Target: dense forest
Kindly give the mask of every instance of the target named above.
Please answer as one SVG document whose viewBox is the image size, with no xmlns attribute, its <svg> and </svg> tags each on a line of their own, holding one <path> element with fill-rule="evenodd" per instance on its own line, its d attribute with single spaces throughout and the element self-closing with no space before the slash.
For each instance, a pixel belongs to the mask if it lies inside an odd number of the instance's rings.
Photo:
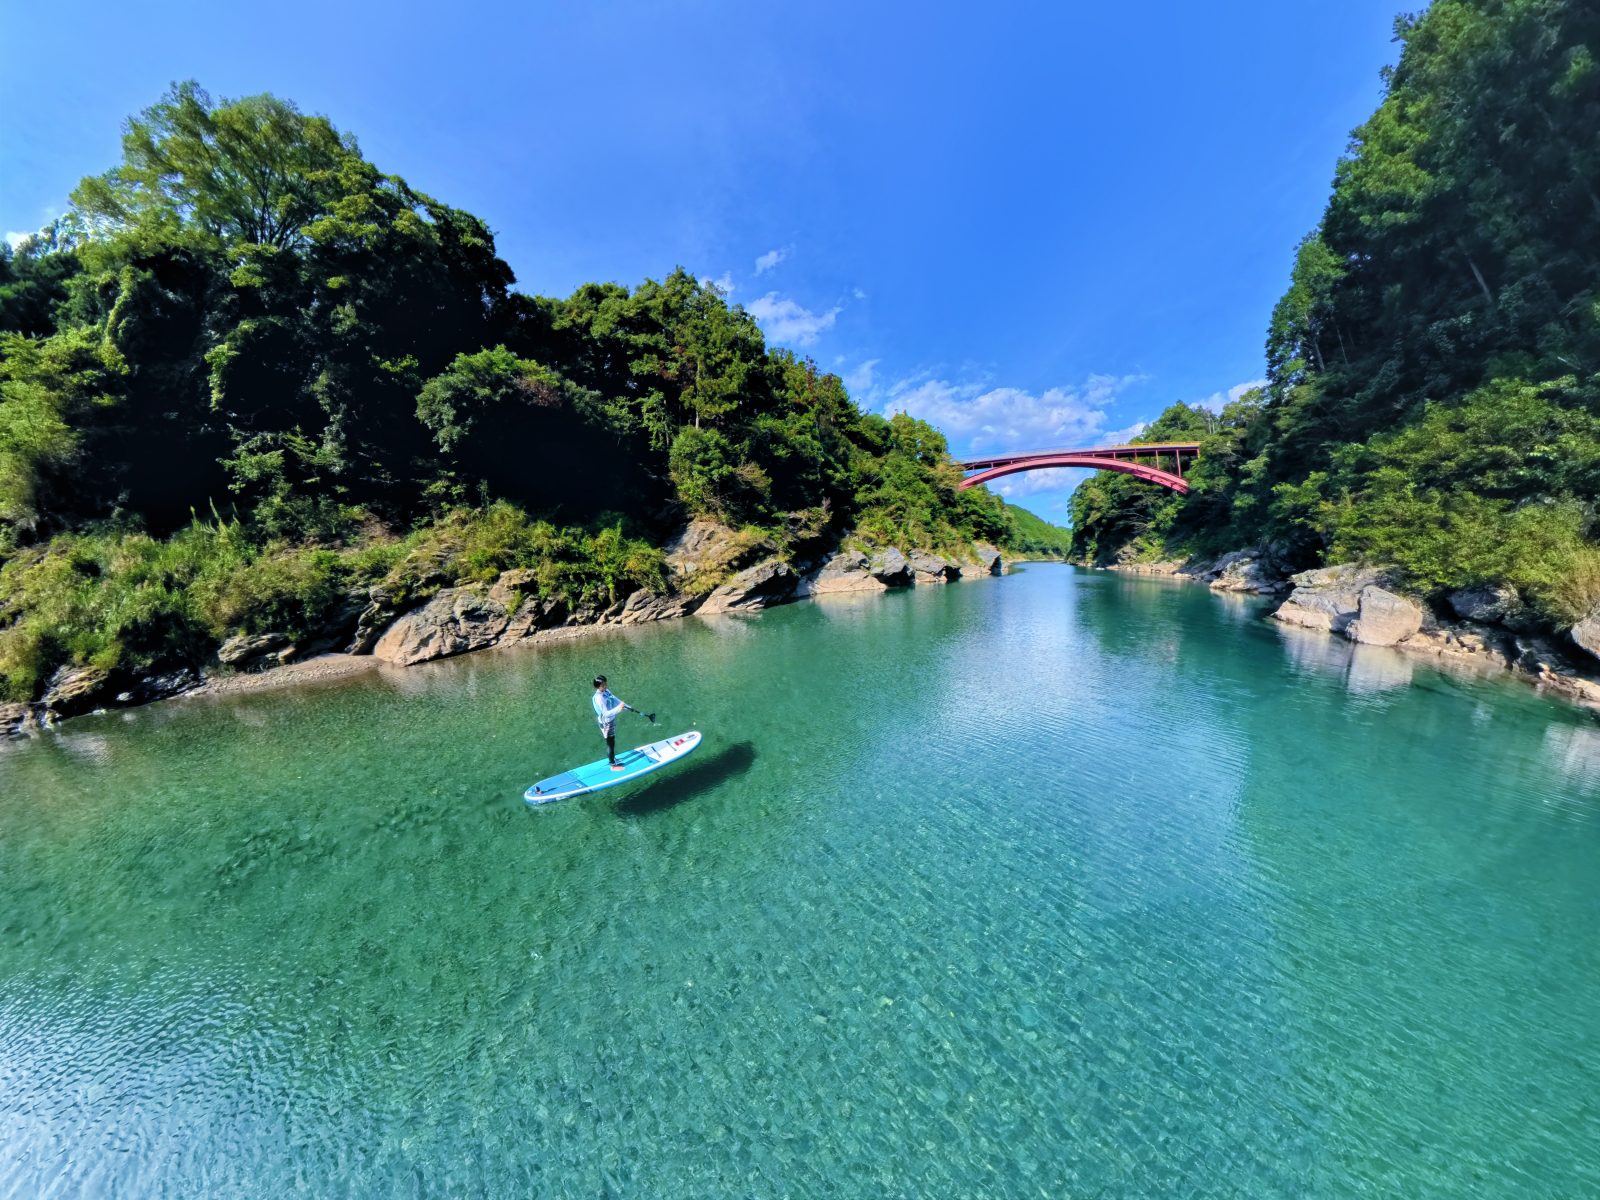
<svg viewBox="0 0 1600 1200">
<path fill-rule="evenodd" d="M 365 160 L 352 136 L 269 95 L 219 102 L 187 83 L 126 125 L 122 163 L 77 187 L 67 217 L 0 258 L 0 699 L 30 699 L 66 663 L 125 673 L 204 664 L 228 635 L 273 630 L 309 636 L 349 616 L 351 597 L 374 585 L 405 601 L 516 566 L 535 569 L 541 593 L 579 605 L 665 584 L 662 541 L 691 515 L 758 530 L 786 554 L 801 555 L 846 535 L 862 547 L 953 548 L 980 539 L 1046 552 L 1059 534 L 980 489 L 964 491 L 938 431 L 903 414 L 887 419 L 857 409 L 837 377 L 784 350 L 768 348 L 753 318 L 683 270 L 635 288 L 593 283 L 560 300 L 519 293 L 484 221 L 420 193 Z"/>
<path fill-rule="evenodd" d="M 1270 546 L 1289 567 L 1358 560 L 1395 566 L 1420 594 L 1487 582 L 1511 584 L 1551 624 L 1571 624 L 1600 602 L 1596 501 L 1600 485 L 1600 6 L 1578 0 L 1436 0 L 1425 14 L 1396 22 L 1402 51 L 1379 109 L 1354 134 L 1321 223 L 1295 250 L 1289 288 L 1270 316 L 1266 386 L 1215 414 L 1178 404 L 1142 434 L 1146 440 L 1194 436 L 1204 447 L 1187 498 L 1121 476 L 1099 475 L 1078 489 L 1073 502 L 1074 552 L 1091 560 L 1211 553 L 1253 544 Z"/>
</svg>

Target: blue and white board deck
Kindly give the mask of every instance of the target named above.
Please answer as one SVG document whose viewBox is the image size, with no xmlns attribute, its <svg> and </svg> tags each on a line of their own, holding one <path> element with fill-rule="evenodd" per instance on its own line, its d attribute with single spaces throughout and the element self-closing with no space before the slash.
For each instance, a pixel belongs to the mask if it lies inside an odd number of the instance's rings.
<svg viewBox="0 0 1600 1200">
<path fill-rule="evenodd" d="M 700 731 L 689 731 L 654 743 L 617 753 L 617 763 L 622 764 L 623 770 L 613 770 L 606 759 L 600 759 L 540 781 L 527 789 L 523 798 L 530 804 L 542 804 L 564 799 L 631 781 L 679 760 L 695 749 L 701 741 Z"/>
</svg>

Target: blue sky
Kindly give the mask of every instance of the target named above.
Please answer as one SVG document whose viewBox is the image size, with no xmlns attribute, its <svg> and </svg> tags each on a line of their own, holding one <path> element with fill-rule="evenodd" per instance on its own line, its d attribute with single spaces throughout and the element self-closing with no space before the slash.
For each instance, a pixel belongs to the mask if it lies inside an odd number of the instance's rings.
<svg viewBox="0 0 1600 1200">
<path fill-rule="evenodd" d="M 1319 220 L 1338 153 L 1381 96 L 1379 69 L 1394 59 L 1394 0 L 1256 0 L 1214 5 L 1158 0 L 1139 5 L 1053 4 L 692 3 L 320 4 L 143 6 L 90 0 L 73 6 L 72 34 L 43 53 L 12 52 L 0 81 L 0 231 L 30 231 L 60 212 L 77 180 L 118 160 L 120 123 L 180 79 L 195 78 L 216 97 L 272 91 L 356 134 L 370 159 L 428 193 L 485 217 L 525 291 L 562 295 L 589 279 L 635 284 L 680 265 L 725 285 L 781 341 L 843 375 L 866 407 L 908 409 L 944 428 L 957 453 L 1092 444 L 1129 430 L 1175 400 L 1202 401 L 1261 378 L 1266 318 L 1285 284 L 1294 243 Z M 1075 472 L 1011 476 L 1013 497 L 1058 520 Z M 10 0 L 8 28 L 22 28 L 25 8 Z"/>
</svg>

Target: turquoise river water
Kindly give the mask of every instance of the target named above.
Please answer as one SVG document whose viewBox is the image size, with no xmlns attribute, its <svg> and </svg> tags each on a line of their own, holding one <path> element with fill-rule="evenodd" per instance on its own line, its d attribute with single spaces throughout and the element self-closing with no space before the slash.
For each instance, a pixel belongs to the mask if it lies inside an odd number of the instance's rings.
<svg viewBox="0 0 1600 1200">
<path fill-rule="evenodd" d="M 1001 579 L 617 631 L 291 691 L 183 700 L 89 718 L 0 751 L 0 1196 L 751 1197 L 1600 1196 L 1600 724 L 1506 681 L 1453 679 L 1387 652 L 1277 629 L 1253 606 L 1190 587 L 1040 565 Z M 587 679 L 602 669 L 627 701 L 659 709 L 664 732 L 698 726 L 706 743 L 688 763 L 640 784 L 534 810 L 519 798 L 529 782 L 599 753 Z M 623 741 L 651 740 L 641 719 Z"/>
</svg>

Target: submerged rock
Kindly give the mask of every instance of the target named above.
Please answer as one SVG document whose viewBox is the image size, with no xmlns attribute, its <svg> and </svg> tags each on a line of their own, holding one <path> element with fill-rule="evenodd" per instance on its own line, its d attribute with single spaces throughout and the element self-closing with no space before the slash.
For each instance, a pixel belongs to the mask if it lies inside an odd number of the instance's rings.
<svg viewBox="0 0 1600 1200">
<path fill-rule="evenodd" d="M 1359 612 L 1357 618 L 1348 624 L 1345 633 L 1352 640 L 1366 645 L 1392 646 L 1416 634 L 1422 627 L 1424 616 L 1422 609 L 1411 601 L 1373 584 L 1363 589 L 1359 598 Z"/>
<path fill-rule="evenodd" d="M 494 644 L 506 630 L 510 618 L 503 604 L 471 588 L 452 588 L 441 592 L 423 606 L 402 616 L 386 630 L 373 648 L 372 654 L 381 660 L 401 665 L 409 665 L 479 649 Z"/>
</svg>

